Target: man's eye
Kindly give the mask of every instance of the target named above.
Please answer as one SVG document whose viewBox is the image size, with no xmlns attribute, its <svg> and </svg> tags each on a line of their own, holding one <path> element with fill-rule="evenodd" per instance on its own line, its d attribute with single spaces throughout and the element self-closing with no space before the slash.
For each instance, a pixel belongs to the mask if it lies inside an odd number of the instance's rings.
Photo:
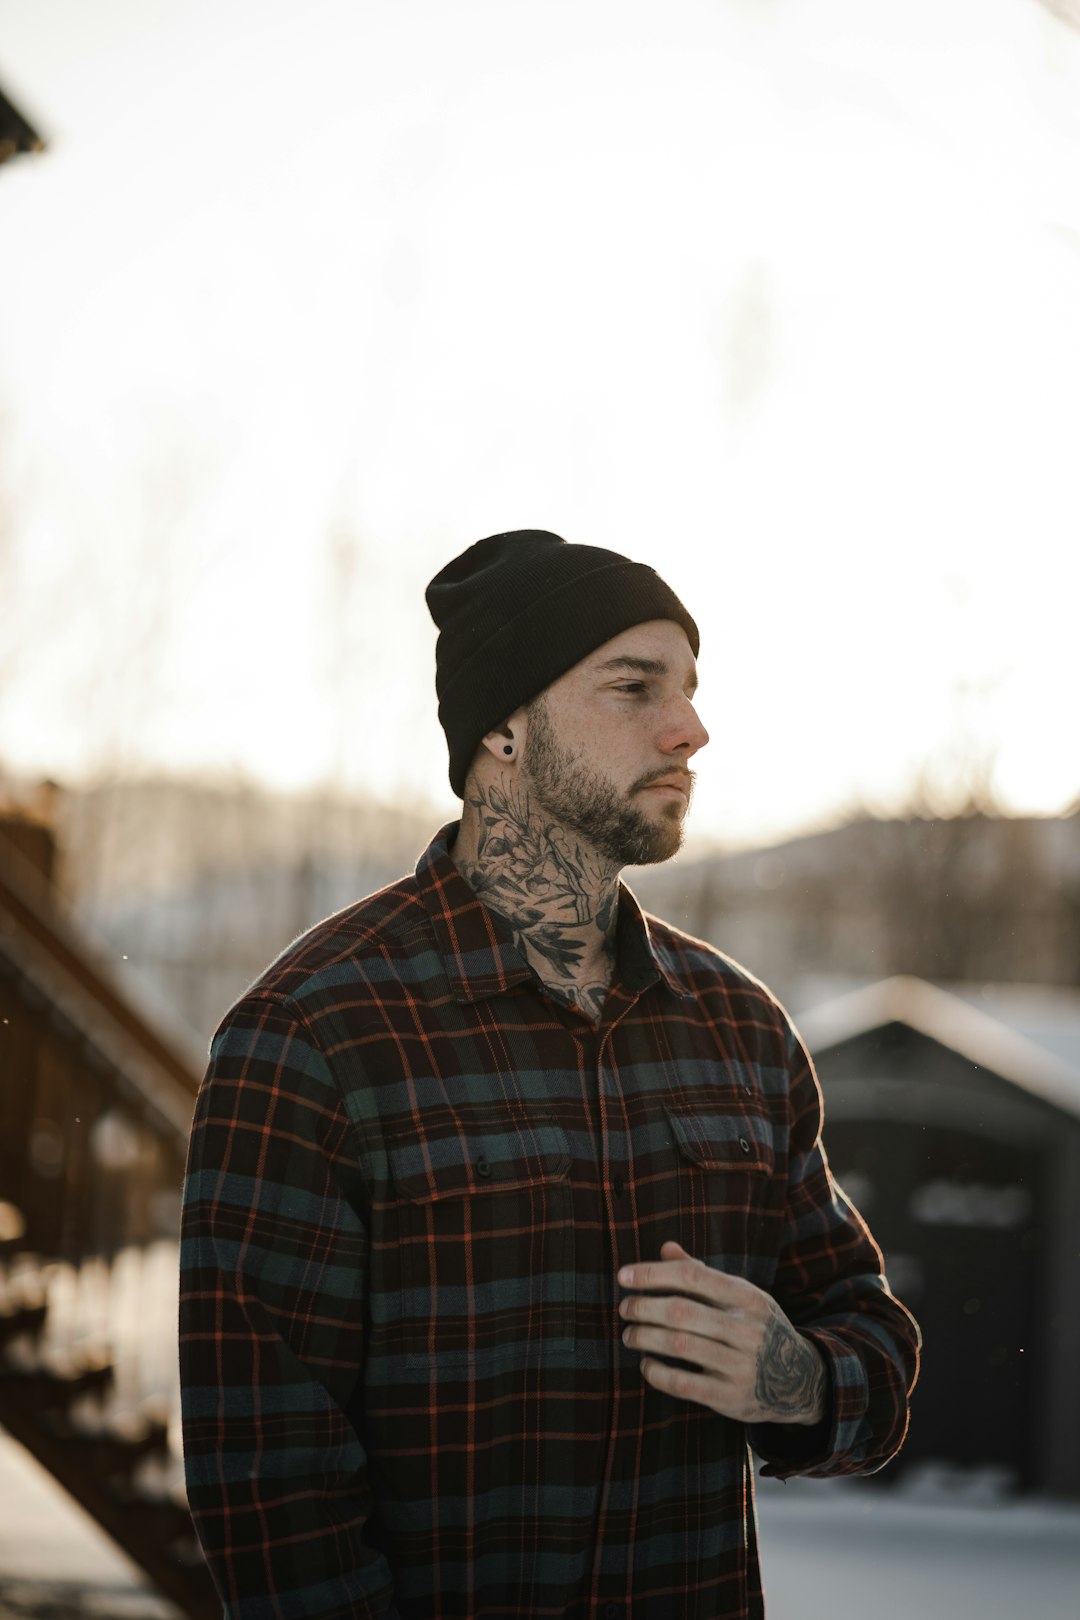
<svg viewBox="0 0 1080 1620">
<path fill-rule="evenodd" d="M 633 681 L 619 684 L 616 688 L 617 691 L 633 694 L 643 693 L 647 690 L 646 683 L 639 681 Z"/>
</svg>

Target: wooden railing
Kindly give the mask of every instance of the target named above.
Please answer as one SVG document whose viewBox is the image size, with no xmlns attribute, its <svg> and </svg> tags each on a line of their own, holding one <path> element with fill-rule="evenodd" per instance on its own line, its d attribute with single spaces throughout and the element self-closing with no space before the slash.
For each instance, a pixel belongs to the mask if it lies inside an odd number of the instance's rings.
<svg viewBox="0 0 1080 1620">
<path fill-rule="evenodd" d="M 0 836 L 0 1423 L 25 1445 L 190 1620 L 220 1620 L 221 1609 L 191 1527 L 182 1484 L 176 1342 L 177 1232 L 186 1140 L 197 1084 L 196 1066 L 148 1021 L 68 924 L 46 881 Z"/>
</svg>

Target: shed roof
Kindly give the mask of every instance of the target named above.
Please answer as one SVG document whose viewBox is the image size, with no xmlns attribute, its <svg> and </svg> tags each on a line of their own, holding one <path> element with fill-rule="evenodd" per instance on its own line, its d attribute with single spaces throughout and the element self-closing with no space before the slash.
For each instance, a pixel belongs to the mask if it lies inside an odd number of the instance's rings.
<svg viewBox="0 0 1080 1620">
<path fill-rule="evenodd" d="M 968 1059 L 976 1066 L 1009 1081 L 1035 1097 L 1080 1119 L 1080 1070 L 1025 1035 L 950 992 L 912 976 L 895 976 L 871 983 L 811 1009 L 799 1018 L 800 1033 L 816 1061 L 830 1050 L 890 1024 L 902 1024 Z"/>
</svg>

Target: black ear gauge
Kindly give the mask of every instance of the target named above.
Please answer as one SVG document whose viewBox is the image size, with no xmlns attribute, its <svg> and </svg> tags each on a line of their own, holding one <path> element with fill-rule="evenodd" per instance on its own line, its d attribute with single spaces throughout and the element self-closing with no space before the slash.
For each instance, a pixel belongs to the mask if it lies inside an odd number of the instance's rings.
<svg viewBox="0 0 1080 1620">
<path fill-rule="evenodd" d="M 513 746 L 510 744 L 504 745 L 503 753 L 508 756 L 513 754 Z"/>
</svg>

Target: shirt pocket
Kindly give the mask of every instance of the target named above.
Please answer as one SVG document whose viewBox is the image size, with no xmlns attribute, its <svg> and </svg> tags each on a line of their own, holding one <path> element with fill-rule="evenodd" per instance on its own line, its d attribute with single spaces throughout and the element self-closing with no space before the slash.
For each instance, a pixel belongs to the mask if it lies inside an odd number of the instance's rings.
<svg viewBox="0 0 1080 1620">
<path fill-rule="evenodd" d="M 690 1107 L 667 1106 L 666 1111 L 678 1157 L 681 1244 L 693 1255 L 720 1269 L 749 1279 L 762 1287 L 769 1287 L 775 1268 L 776 1185 L 774 1179 L 775 1160 L 769 1120 L 744 1112 L 729 1112 L 698 1105 Z"/>
<path fill-rule="evenodd" d="M 550 1113 L 514 1118 L 501 1111 L 472 1111 L 441 1131 L 392 1140 L 388 1145 L 391 1176 L 397 1200 L 401 1268 L 400 1321 L 406 1367 L 436 1376 L 445 1368 L 473 1367 L 493 1374 L 531 1365 L 572 1364 L 574 1340 L 574 1243 L 570 1182 L 571 1154 L 565 1132 Z"/>
</svg>

